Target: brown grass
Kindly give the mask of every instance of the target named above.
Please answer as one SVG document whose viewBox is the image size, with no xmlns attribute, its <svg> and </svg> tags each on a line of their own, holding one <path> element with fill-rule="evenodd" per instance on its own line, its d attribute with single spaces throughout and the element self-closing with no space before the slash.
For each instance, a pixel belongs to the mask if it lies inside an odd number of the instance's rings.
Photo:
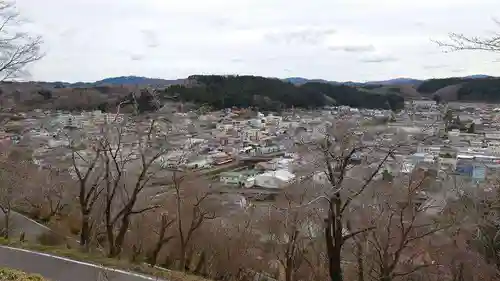
<svg viewBox="0 0 500 281">
<path fill-rule="evenodd" d="M 5 281 L 48 281 L 48 280 L 39 275 L 28 274 L 23 272 L 11 269 L 5 268 L 0 268 L 0 280 Z"/>
<path fill-rule="evenodd" d="M 135 264 L 125 260 L 114 259 L 108 258 L 98 253 L 94 253 L 84 252 L 77 249 L 68 249 L 67 247 L 55 246 L 49 246 L 24 242 L 24 243 L 16 241 L 9 241 L 4 239 L 0 239 L 0 245 L 32 250 L 72 259 L 78 261 L 88 262 L 116 269 L 120 269 L 143 274 L 171 281 L 211 281 L 198 276 L 191 275 L 181 272 L 169 270 L 164 270 L 152 267 L 146 264 Z M 12 279 L 15 280 L 33 280 L 31 279 Z M 32 279 L 37 281 L 42 279 Z"/>
</svg>

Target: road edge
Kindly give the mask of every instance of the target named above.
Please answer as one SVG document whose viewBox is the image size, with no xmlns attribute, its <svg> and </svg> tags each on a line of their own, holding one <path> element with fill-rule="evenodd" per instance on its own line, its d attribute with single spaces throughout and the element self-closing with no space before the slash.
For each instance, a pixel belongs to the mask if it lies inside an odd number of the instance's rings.
<svg viewBox="0 0 500 281">
<path fill-rule="evenodd" d="M 8 246 L 0 245 L 0 248 L 8 249 L 10 250 L 23 252 L 31 254 L 59 260 L 73 263 L 89 267 L 96 268 L 112 272 L 114 272 L 131 276 L 144 279 L 144 280 L 161 281 L 167 281 L 160 278 L 156 278 L 149 276 L 133 272 L 104 266 L 87 262 L 80 261 L 71 259 L 64 257 L 59 256 L 36 251 L 19 248 Z"/>
</svg>

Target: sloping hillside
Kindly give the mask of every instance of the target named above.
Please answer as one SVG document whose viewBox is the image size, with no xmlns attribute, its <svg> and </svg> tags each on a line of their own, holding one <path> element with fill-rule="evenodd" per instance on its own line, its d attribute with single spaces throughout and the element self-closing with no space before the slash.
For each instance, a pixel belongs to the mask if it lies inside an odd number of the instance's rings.
<svg viewBox="0 0 500 281">
<path fill-rule="evenodd" d="M 423 96 L 433 97 L 434 96 L 439 96 L 442 100 L 449 101 L 471 101 L 494 102 L 500 102 L 500 78 L 490 77 L 484 78 L 457 78 L 435 79 L 431 79 L 423 82 L 417 89 Z"/>
<path fill-rule="evenodd" d="M 85 110 L 104 109 L 109 106 L 115 106 L 121 101 L 133 92 L 139 92 L 139 88 L 132 86 L 99 86 L 83 88 L 59 88 L 47 83 L 25 82 L 5 82 L 0 84 L 0 106 L 3 110 L 14 109 L 19 111 L 30 110 L 37 108 L 46 109 L 75 110 Z"/>
<path fill-rule="evenodd" d="M 422 94 L 425 95 L 425 94 L 430 95 L 434 94 L 437 91 L 445 87 L 458 84 L 461 84 L 468 81 L 473 80 L 472 78 L 466 78 L 452 77 L 454 78 L 435 79 L 431 79 L 427 80 L 422 83 L 417 87 L 417 91 Z"/>
<path fill-rule="evenodd" d="M 394 93 L 399 95 L 405 98 L 406 99 L 420 99 L 421 95 L 416 89 L 413 85 L 364 85 L 362 86 L 358 86 L 358 88 L 367 89 L 368 89 L 373 92 L 380 93 Z"/>
<path fill-rule="evenodd" d="M 455 84 L 443 87 L 431 94 L 434 96 L 439 96 L 441 100 L 446 101 L 454 101 L 458 100 L 458 91 L 461 89 L 462 85 L 460 82 L 459 84 Z"/>
</svg>

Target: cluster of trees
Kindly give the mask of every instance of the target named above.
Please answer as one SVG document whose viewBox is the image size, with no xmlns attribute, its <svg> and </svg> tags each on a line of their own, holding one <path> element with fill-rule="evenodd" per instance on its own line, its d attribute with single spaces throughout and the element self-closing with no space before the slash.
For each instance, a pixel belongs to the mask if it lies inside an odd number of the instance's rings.
<svg viewBox="0 0 500 281">
<path fill-rule="evenodd" d="M 463 85 L 458 91 L 458 100 L 475 101 L 498 102 L 500 98 L 498 94 L 500 90 L 500 78 L 490 78 L 488 79 L 476 79 L 469 81 Z"/>
<path fill-rule="evenodd" d="M 189 77 L 187 85 L 174 85 L 167 88 L 163 94 L 169 97 L 175 97 L 181 100 L 211 105 L 216 108 L 225 108 L 234 106 L 243 107 L 257 107 L 263 110 L 271 110 L 276 111 L 284 108 L 297 107 L 318 107 L 334 104 L 365 108 L 378 108 L 398 110 L 404 107 L 404 99 L 397 94 L 389 92 L 385 94 L 374 93 L 346 85 L 337 85 L 315 82 L 310 82 L 298 86 L 281 80 L 254 76 L 220 76 L 212 75 L 206 76 L 199 75 Z"/>
<path fill-rule="evenodd" d="M 119 103 L 130 112 L 136 109 L 141 112 L 149 112 L 157 110 L 159 107 L 154 99 L 155 95 L 153 89 L 122 86 L 98 86 L 86 88 L 51 88 L 37 84 L 24 83 L 20 82 L 18 83 L 4 83 L 0 84 L 0 89 L 3 89 L 4 95 L 0 96 L 0 103 L 3 103 L 4 108 L 12 107 L 21 111 L 34 109 L 38 108 L 56 110 L 78 111 L 89 110 L 99 110 L 106 112 L 110 110 L 113 112 Z"/>
<path fill-rule="evenodd" d="M 478 78 L 474 79 L 470 78 L 446 78 L 444 79 L 432 79 L 424 81 L 417 89 L 420 93 L 428 94 L 432 94 L 445 87 L 453 85 L 459 85 L 456 90 L 456 99 L 466 101 L 474 101 L 497 102 L 500 100 L 497 94 L 500 89 L 500 78 Z M 441 97 L 434 96 L 435 99 Z"/>
</svg>

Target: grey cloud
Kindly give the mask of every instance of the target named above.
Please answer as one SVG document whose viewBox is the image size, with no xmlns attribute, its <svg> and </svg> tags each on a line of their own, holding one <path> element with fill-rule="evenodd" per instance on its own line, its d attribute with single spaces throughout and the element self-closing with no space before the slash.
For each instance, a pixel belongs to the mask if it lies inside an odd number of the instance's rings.
<svg viewBox="0 0 500 281">
<path fill-rule="evenodd" d="M 135 55 L 130 55 L 130 59 L 134 61 L 139 61 L 144 59 L 144 56 L 139 54 L 133 54 Z"/>
<path fill-rule="evenodd" d="M 232 21 L 230 19 L 224 18 L 219 18 L 212 21 L 211 20 L 211 24 L 216 27 L 225 27 L 231 24 Z"/>
<path fill-rule="evenodd" d="M 231 59 L 231 62 L 235 63 L 239 63 L 243 62 L 243 59 L 239 58 L 235 58 Z"/>
<path fill-rule="evenodd" d="M 360 53 L 363 52 L 370 52 L 375 51 L 375 47 L 374 46 L 370 44 L 371 45 L 357 45 L 337 46 L 332 46 L 328 48 L 329 50 L 334 51 L 354 52 Z"/>
<path fill-rule="evenodd" d="M 453 73 L 460 73 L 464 72 L 464 69 L 454 69 L 450 71 Z"/>
<path fill-rule="evenodd" d="M 299 44 L 312 45 L 316 45 L 322 43 L 329 36 L 335 33 L 336 31 L 332 29 L 320 29 L 322 30 L 314 29 L 304 29 L 304 30 L 269 33 L 264 36 L 266 40 L 272 43 Z"/>
<path fill-rule="evenodd" d="M 152 48 L 158 47 L 159 45 L 158 39 L 156 34 L 154 31 L 148 30 L 142 30 L 141 33 L 142 31 L 143 38 L 145 42 L 147 47 Z"/>
<path fill-rule="evenodd" d="M 438 64 L 436 65 L 426 65 L 422 66 L 423 68 L 428 70 L 433 69 L 440 69 L 444 68 L 449 67 L 449 65 L 443 64 Z"/>
<path fill-rule="evenodd" d="M 378 63 L 393 62 L 398 61 L 398 59 L 394 57 L 390 56 L 375 56 L 377 57 L 364 58 L 359 60 L 360 62 L 367 63 Z"/>
<path fill-rule="evenodd" d="M 73 28 L 70 28 L 66 29 L 61 32 L 60 32 L 59 36 L 65 39 L 70 39 L 76 35 L 77 29 Z"/>
</svg>

